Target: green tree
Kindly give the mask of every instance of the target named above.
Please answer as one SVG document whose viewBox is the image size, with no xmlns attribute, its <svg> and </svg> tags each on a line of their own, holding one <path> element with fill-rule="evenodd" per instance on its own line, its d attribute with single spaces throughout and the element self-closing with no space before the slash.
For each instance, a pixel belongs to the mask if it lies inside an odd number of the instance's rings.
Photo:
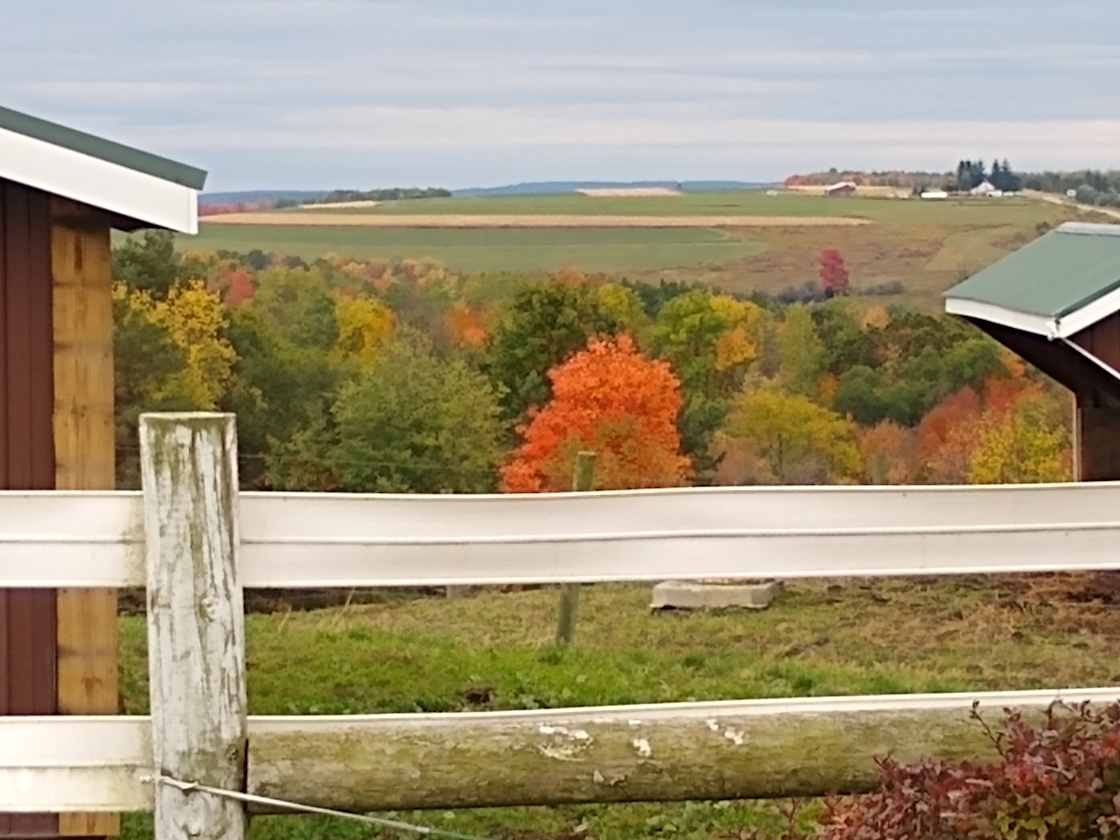
<svg viewBox="0 0 1120 840">
<path fill-rule="evenodd" d="M 331 351 L 337 345 L 339 334 L 334 301 L 324 276 L 317 270 L 271 269 L 258 275 L 256 295 L 230 313 L 229 338 L 237 354 L 234 383 L 225 405 L 238 414 L 240 448 L 247 455 L 241 472 L 249 484 L 260 479 L 262 465 L 259 459 L 273 441 L 284 441 L 325 413 L 345 372 Z"/>
<path fill-rule="evenodd" d="M 702 480 L 716 467 L 710 452 L 712 437 L 726 416 L 730 398 L 738 390 L 749 367 L 758 358 L 765 328 L 765 313 L 754 304 L 704 290 L 693 290 L 673 297 L 662 306 L 651 331 L 653 351 L 669 361 L 681 382 L 684 403 L 679 424 L 683 448 L 693 459 L 694 467 Z"/>
<path fill-rule="evenodd" d="M 343 385 L 332 408 L 336 436 L 326 458 L 341 490 L 350 491 L 437 493 L 474 493 L 491 491 L 496 487 L 498 465 L 502 458 L 504 432 L 497 395 L 485 377 L 460 360 L 441 358 L 433 353 L 430 342 L 413 334 L 400 336 L 387 346 L 363 375 Z"/>
<path fill-rule="evenodd" d="M 164 297 L 183 276 L 184 268 L 182 259 L 175 249 L 174 234 L 168 231 L 147 230 L 140 236 L 129 237 L 119 246 L 113 250 L 112 259 L 113 276 L 116 281 L 124 284 L 130 289 L 148 291 L 158 298 Z"/>
<path fill-rule="evenodd" d="M 858 365 L 840 375 L 834 406 L 837 411 L 852 417 L 860 424 L 868 426 L 876 424 L 887 416 L 886 401 L 883 394 L 884 387 L 883 374 L 878 370 L 865 365 Z"/>
<path fill-rule="evenodd" d="M 815 306 L 811 310 L 814 327 L 823 347 L 824 368 L 837 376 L 858 365 L 872 366 L 876 364 L 875 341 L 861 325 L 848 301 L 834 301 Z"/>
<path fill-rule="evenodd" d="M 585 284 L 567 284 L 555 282 L 533 286 L 520 290 L 491 336 L 486 356 L 486 370 L 501 392 L 503 416 L 510 420 L 522 417 L 530 407 L 544 405 L 552 394 L 546 373 L 570 355 L 583 348 L 591 337 L 613 335 L 621 331 L 621 325 L 614 315 L 602 306 L 593 288 Z"/>
<path fill-rule="evenodd" d="M 861 460 L 853 423 L 801 395 L 785 393 L 772 387 L 743 393 L 736 399 L 720 434 L 719 442 L 721 446 L 739 445 L 765 465 L 767 472 L 761 476 L 753 476 L 754 480 L 781 484 L 800 483 L 832 483 L 854 481 L 860 474 Z"/>
<path fill-rule="evenodd" d="M 815 397 L 819 379 L 825 369 L 825 348 L 815 329 L 812 317 L 808 309 L 802 305 L 795 305 L 787 308 L 784 321 L 779 334 L 779 348 L 780 360 L 779 377 L 786 390 L 810 397 Z"/>
</svg>

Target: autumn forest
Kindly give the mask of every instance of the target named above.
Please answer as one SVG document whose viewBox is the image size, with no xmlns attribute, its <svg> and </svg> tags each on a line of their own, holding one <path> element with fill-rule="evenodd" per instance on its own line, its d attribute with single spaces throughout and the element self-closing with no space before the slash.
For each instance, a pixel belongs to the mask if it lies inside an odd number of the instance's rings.
<svg viewBox="0 0 1120 840">
<path fill-rule="evenodd" d="M 978 483 L 1064 480 L 1070 478 L 1069 396 L 961 320 L 847 298 L 843 254 L 825 251 L 820 258 L 820 294 L 808 302 L 785 303 L 674 283 L 642 284 L 567 269 L 551 275 L 455 273 L 432 261 L 321 258 L 313 262 L 261 253 L 179 254 L 166 234 L 152 232 L 123 242 L 114 252 L 117 441 L 120 486 L 136 485 L 136 422 L 141 410 L 223 409 L 238 413 L 244 485 L 262 489 L 400 492 L 536 492 L 568 489 L 577 451 L 598 452 L 597 489 L 723 484 Z"/>
</svg>

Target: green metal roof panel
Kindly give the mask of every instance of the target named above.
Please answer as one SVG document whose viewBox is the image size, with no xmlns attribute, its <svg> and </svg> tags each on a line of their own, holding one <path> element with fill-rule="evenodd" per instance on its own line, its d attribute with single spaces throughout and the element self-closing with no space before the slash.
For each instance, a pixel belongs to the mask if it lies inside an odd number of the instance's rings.
<svg viewBox="0 0 1120 840">
<path fill-rule="evenodd" d="M 1120 287 L 1120 225 L 1067 223 L 948 290 L 944 297 L 979 302 L 1010 310 L 1053 318 L 1060 318 L 1078 310 L 1095 300 Z"/>
<path fill-rule="evenodd" d="M 207 177 L 206 171 L 118 143 L 0 106 L 0 129 L 4 129 L 112 163 L 196 190 L 201 190 Z"/>
</svg>

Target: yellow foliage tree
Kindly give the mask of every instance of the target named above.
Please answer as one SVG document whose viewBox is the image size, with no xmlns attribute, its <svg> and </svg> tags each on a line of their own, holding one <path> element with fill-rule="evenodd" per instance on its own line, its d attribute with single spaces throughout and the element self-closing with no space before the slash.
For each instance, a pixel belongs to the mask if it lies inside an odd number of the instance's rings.
<svg viewBox="0 0 1120 840">
<path fill-rule="evenodd" d="M 717 440 L 717 445 L 725 450 L 737 450 L 741 460 L 761 462 L 767 469 L 765 474 L 739 477 L 724 475 L 723 479 L 736 484 L 748 480 L 759 483 L 840 483 L 854 481 L 860 474 L 861 456 L 852 422 L 822 407 L 803 395 L 788 393 L 772 388 L 744 392 L 737 398 Z"/>
<path fill-rule="evenodd" d="M 215 408 L 231 383 L 236 353 L 225 335 L 227 324 L 226 314 L 219 297 L 207 289 L 203 281 L 199 280 L 171 288 L 165 300 L 154 300 L 144 292 L 131 292 L 136 299 L 133 304 L 148 312 L 153 322 L 165 328 L 174 342 L 185 353 L 186 367 L 181 374 L 183 391 L 197 408 L 210 410 Z"/>
<path fill-rule="evenodd" d="M 1071 456 L 1069 431 L 1050 416 L 1041 398 L 1026 398 L 1011 412 L 1000 414 L 990 412 L 985 416 L 979 441 L 973 452 L 968 465 L 968 481 L 974 484 L 1035 483 L 1071 481 Z"/>
<path fill-rule="evenodd" d="M 815 328 L 810 311 L 803 304 L 788 307 L 778 338 L 780 361 L 779 378 L 784 386 L 790 391 L 811 397 L 817 394 L 818 381 L 825 370 L 825 348 Z"/>
<path fill-rule="evenodd" d="M 336 301 L 336 315 L 338 327 L 338 337 L 332 352 L 333 360 L 341 362 L 354 358 L 364 368 L 374 362 L 392 337 L 395 326 L 395 319 L 391 310 L 378 300 L 366 297 L 342 297 Z"/>
<path fill-rule="evenodd" d="M 595 289 L 594 294 L 596 301 L 601 309 L 615 320 L 626 331 L 632 334 L 640 334 L 647 324 L 648 318 L 636 293 L 631 289 L 616 283 L 604 283 Z"/>
</svg>

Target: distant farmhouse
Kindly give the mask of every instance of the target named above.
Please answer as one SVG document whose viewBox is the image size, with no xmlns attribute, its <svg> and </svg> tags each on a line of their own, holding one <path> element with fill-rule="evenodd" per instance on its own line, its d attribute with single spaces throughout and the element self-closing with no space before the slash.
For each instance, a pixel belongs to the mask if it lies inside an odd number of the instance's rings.
<svg viewBox="0 0 1120 840">
<path fill-rule="evenodd" d="M 836 197 L 849 196 L 855 193 L 859 187 L 854 181 L 841 181 L 825 187 L 824 195 L 828 197 Z"/>
<path fill-rule="evenodd" d="M 1007 194 L 1004 190 L 998 188 L 992 184 L 990 180 L 986 180 L 969 190 L 969 194 L 976 197 L 1000 198 Z"/>
</svg>

